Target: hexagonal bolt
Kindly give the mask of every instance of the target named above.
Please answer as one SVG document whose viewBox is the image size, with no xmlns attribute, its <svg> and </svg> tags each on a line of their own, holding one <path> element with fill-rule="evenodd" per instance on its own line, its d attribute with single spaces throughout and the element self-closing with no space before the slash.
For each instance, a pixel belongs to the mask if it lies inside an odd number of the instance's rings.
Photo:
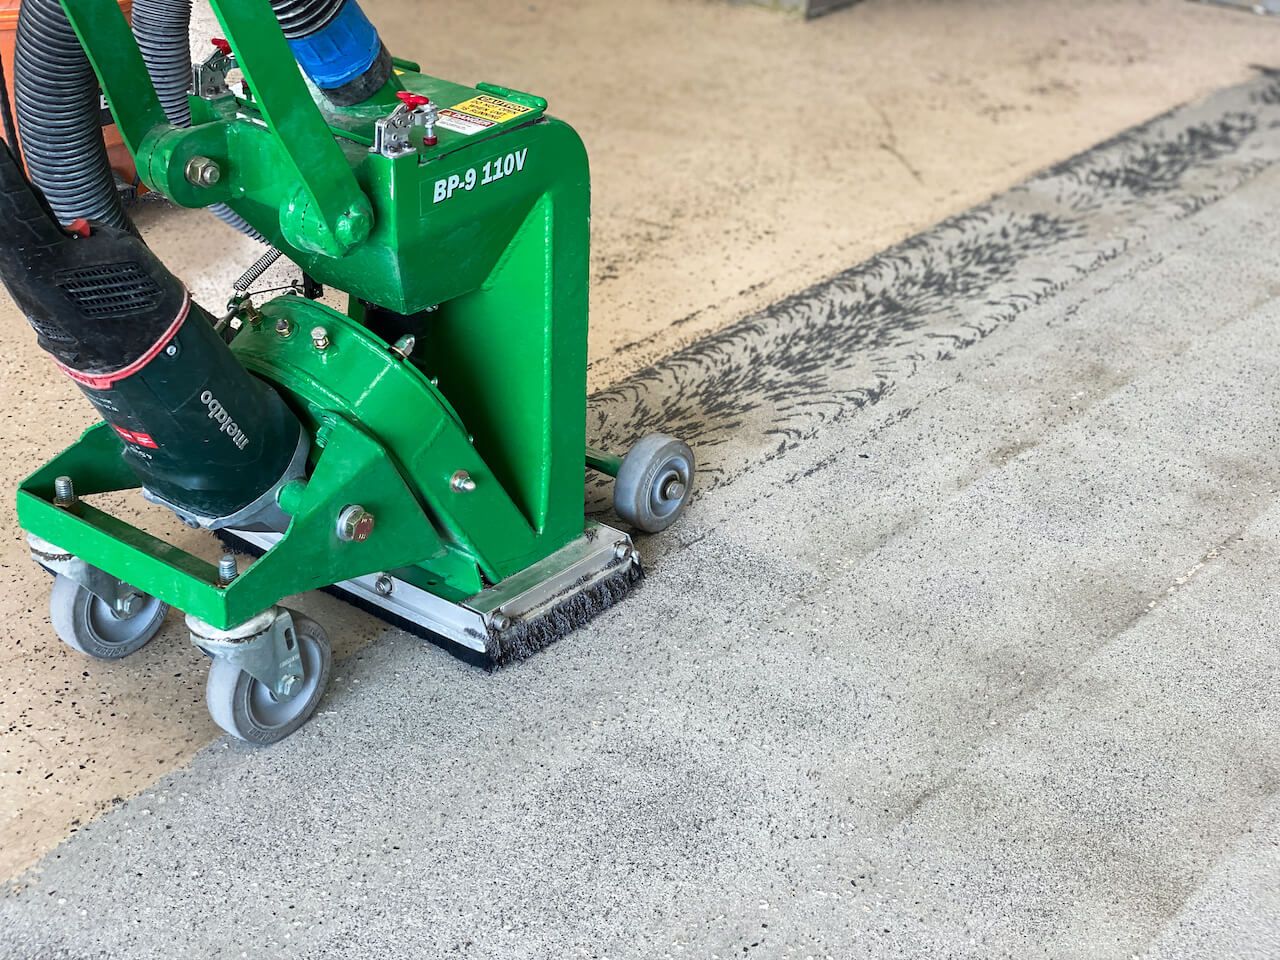
<svg viewBox="0 0 1280 960">
<path fill-rule="evenodd" d="M 476 483 L 466 470 L 459 470 L 452 475 L 450 483 L 451 487 L 455 492 L 464 493 L 468 493 L 473 492 L 476 488 Z"/>
<path fill-rule="evenodd" d="M 350 505 L 342 510 L 339 515 L 337 525 L 337 534 L 340 540 L 347 542 L 363 542 L 367 540 L 374 529 L 375 517 L 360 505 Z"/>
<path fill-rule="evenodd" d="M 394 590 L 394 581 L 390 576 L 384 575 L 380 575 L 376 580 L 374 586 L 375 591 L 379 596 L 386 597 L 390 596 Z"/>
<path fill-rule="evenodd" d="M 499 610 L 494 612 L 491 616 L 490 621 L 490 626 L 497 631 L 502 631 L 507 629 L 511 623 L 511 618 Z"/>
<path fill-rule="evenodd" d="M 276 321 L 275 328 L 275 332 L 283 338 L 289 338 L 293 333 L 293 325 L 289 319 L 285 317 L 281 317 Z"/>
<path fill-rule="evenodd" d="M 66 475 L 56 477 L 54 483 L 54 505 L 61 507 L 68 507 L 74 505 L 77 499 L 72 479 Z"/>
<path fill-rule="evenodd" d="M 614 548 L 615 558 L 619 560 L 624 560 L 630 557 L 633 549 L 631 543 L 625 540 L 621 540 L 616 543 Z"/>
<path fill-rule="evenodd" d="M 288 697 L 292 695 L 295 689 L 301 681 L 298 677 L 290 674 L 281 677 L 278 686 L 278 695 Z"/>
<path fill-rule="evenodd" d="M 201 187 L 210 187 L 218 183 L 221 178 L 221 170 L 217 163 L 208 157 L 194 156 L 188 162 L 184 170 L 186 178 L 191 184 Z"/>
<path fill-rule="evenodd" d="M 312 328 L 311 335 L 314 347 L 318 350 L 326 350 L 330 345 L 330 340 L 327 330 L 321 326 Z"/>
</svg>

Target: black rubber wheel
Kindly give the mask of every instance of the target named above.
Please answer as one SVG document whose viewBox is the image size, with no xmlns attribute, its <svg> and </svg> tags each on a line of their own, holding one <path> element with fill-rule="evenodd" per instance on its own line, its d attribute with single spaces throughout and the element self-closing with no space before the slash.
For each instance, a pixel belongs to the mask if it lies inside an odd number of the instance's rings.
<svg viewBox="0 0 1280 960">
<path fill-rule="evenodd" d="M 137 652 L 159 632 L 169 607 L 154 597 L 144 596 L 136 613 L 128 617 L 119 616 L 110 605 L 70 578 L 60 574 L 55 577 L 50 599 L 50 619 L 55 631 L 65 644 L 78 652 L 102 660 L 118 660 Z"/>
<path fill-rule="evenodd" d="M 691 496 L 695 469 L 694 454 L 686 443 L 666 435 L 654 434 L 642 438 L 625 457 L 614 485 L 614 510 L 622 519 L 644 532 L 655 533 L 666 529 L 678 518 Z"/>
<path fill-rule="evenodd" d="M 314 620 L 291 611 L 303 669 L 302 685 L 297 693 L 285 700 L 278 699 L 268 687 L 227 660 L 214 658 L 209 672 L 206 690 L 206 705 L 212 718 L 224 731 L 246 742 L 263 745 L 279 742 L 300 728 L 314 712 L 327 686 L 332 664 L 331 648 L 326 633 Z"/>
</svg>

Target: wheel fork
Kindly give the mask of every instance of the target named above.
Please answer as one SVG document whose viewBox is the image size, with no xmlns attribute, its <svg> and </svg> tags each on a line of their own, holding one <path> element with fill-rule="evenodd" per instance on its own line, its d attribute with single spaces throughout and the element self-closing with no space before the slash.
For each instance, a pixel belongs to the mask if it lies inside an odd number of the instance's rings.
<svg viewBox="0 0 1280 960">
<path fill-rule="evenodd" d="M 222 630 L 190 615 L 185 616 L 192 644 L 213 658 L 228 661 L 266 686 L 280 702 L 291 700 L 302 687 L 304 670 L 292 616 L 286 608 L 274 606 L 240 625 Z"/>
</svg>

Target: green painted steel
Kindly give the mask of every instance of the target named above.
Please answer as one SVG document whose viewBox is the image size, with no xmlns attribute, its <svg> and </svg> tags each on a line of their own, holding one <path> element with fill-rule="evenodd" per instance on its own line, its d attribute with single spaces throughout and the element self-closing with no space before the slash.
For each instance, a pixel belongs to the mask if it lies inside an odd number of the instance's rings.
<svg viewBox="0 0 1280 960">
<path fill-rule="evenodd" d="M 367 104 L 337 109 L 302 78 L 266 0 L 213 0 L 252 95 L 193 100 L 193 127 L 181 130 L 165 123 L 136 47 L 114 0 L 62 0 L 96 71 L 145 183 L 185 207 L 225 202 L 316 279 L 350 295 L 346 316 L 297 296 L 278 297 L 251 314 L 231 346 L 246 368 L 276 386 L 310 429 L 315 440 L 309 481 L 282 490 L 280 504 L 294 519 L 283 539 L 228 587 L 219 587 L 214 567 L 84 503 L 69 510 L 53 505 L 53 478 L 66 473 L 83 496 L 134 487 L 112 432 L 99 426 L 27 480 L 18 493 L 23 528 L 216 627 L 242 622 L 288 594 L 391 568 L 448 600 L 461 600 L 551 554 L 583 533 L 590 172 L 584 147 L 571 127 L 546 115 L 542 98 L 493 85 L 463 86 L 424 75 L 400 59 L 394 80 Z M 443 111 L 472 102 L 472 120 L 437 128 L 437 140 L 394 159 L 371 151 L 376 121 L 392 112 L 400 88 L 428 95 Z M 416 323 L 416 347 L 407 360 L 361 323 L 374 308 Z M 337 514 L 357 502 L 375 515 L 375 531 L 365 543 L 346 543 L 336 535 Z M 196 155 L 214 159 L 224 174 L 213 188 L 187 183 L 185 165 Z M 317 326 L 327 331 L 319 345 L 310 334 Z M 475 488 L 454 481 L 464 472 Z"/>
</svg>

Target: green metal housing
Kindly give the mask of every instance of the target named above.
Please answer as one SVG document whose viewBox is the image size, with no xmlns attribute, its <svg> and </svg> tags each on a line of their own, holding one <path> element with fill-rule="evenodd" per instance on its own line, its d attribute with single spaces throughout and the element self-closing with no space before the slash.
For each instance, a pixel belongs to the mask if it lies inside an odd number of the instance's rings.
<svg viewBox="0 0 1280 960">
<path fill-rule="evenodd" d="M 23 483 L 17 496 L 20 523 L 33 534 L 219 628 L 241 623 L 286 595 L 385 570 L 451 601 L 461 600 L 549 555 L 583 534 L 589 203 L 589 169 L 584 147 L 571 127 L 545 114 L 544 99 L 491 85 L 462 86 L 424 75 L 401 60 L 392 81 L 370 102 L 346 110 L 332 107 L 299 70 L 266 0 L 213 0 L 252 97 L 192 98 L 194 125 L 184 130 L 167 124 L 130 31 L 115 0 L 63 0 L 146 185 L 188 208 L 226 203 L 317 280 L 349 294 L 347 315 L 293 294 L 267 302 L 231 343 L 245 367 L 278 389 L 314 434 L 312 474 L 279 495 L 293 522 L 282 540 L 229 586 L 219 586 L 215 568 L 81 501 L 72 510 L 54 505 L 54 477 L 71 476 L 81 497 L 137 486 L 121 459 L 119 440 L 101 424 Z M 471 135 L 438 128 L 438 142 L 393 159 L 371 151 L 376 121 L 394 109 L 400 88 L 424 94 L 444 109 L 484 95 L 508 103 L 511 116 Z M 427 318 L 408 360 L 361 323 L 368 306 Z M 338 512 L 357 502 L 375 515 L 375 530 L 365 542 L 344 542 L 335 528 Z M 194 156 L 215 161 L 224 174 L 213 187 L 194 186 L 184 172 Z M 453 483 L 460 470 L 475 482 L 469 491 Z M 312 340 L 315 327 L 325 328 L 327 344 Z M 616 468 L 616 457 L 592 462 Z"/>
</svg>

